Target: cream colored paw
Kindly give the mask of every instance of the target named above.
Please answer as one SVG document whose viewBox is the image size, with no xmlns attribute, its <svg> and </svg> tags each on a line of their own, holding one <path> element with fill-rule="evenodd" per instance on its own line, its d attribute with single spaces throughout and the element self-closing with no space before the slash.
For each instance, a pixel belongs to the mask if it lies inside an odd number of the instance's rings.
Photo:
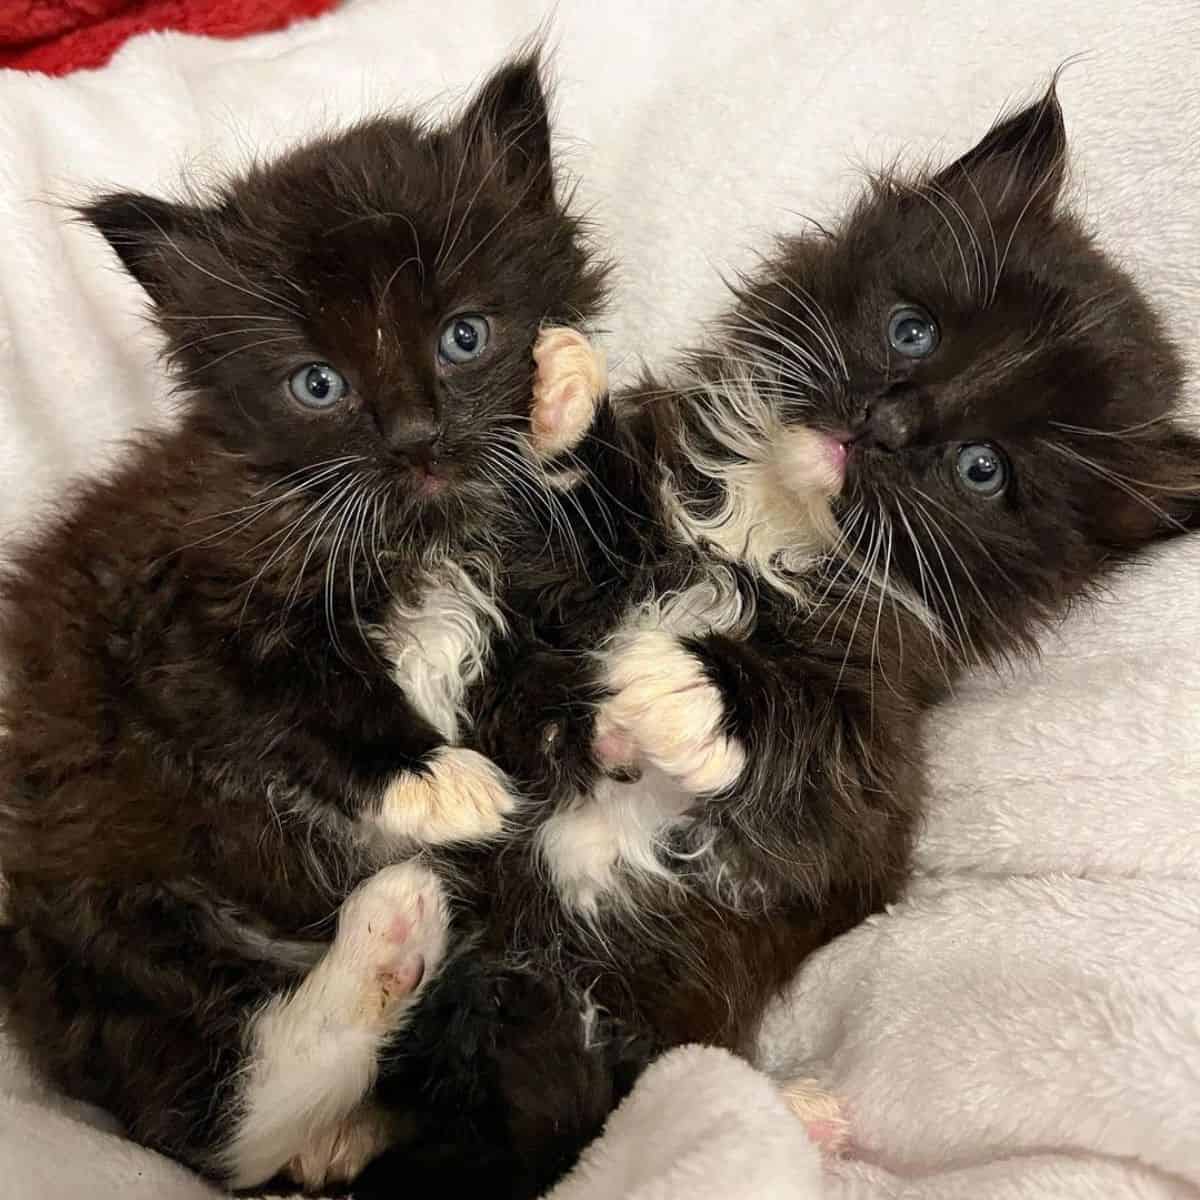
<svg viewBox="0 0 1200 1200">
<path fill-rule="evenodd" d="M 615 774 L 650 763 L 676 779 L 687 791 L 697 794 L 719 791 L 735 784 L 745 766 L 745 752 L 739 741 L 723 733 L 724 703 L 718 690 L 707 677 L 699 660 L 671 634 L 661 630 L 638 631 L 621 638 L 609 653 L 605 680 L 612 695 L 602 703 L 596 719 L 592 753 L 601 766 Z"/>
<path fill-rule="evenodd" d="M 286 1163 L 283 1174 L 309 1194 L 315 1194 L 351 1183 L 371 1161 L 395 1142 L 401 1131 L 401 1123 L 397 1117 L 374 1105 L 366 1104 L 353 1112 L 344 1121 L 319 1131 L 311 1137 L 304 1150 Z"/>
<path fill-rule="evenodd" d="M 505 827 L 506 819 L 517 807 L 518 799 L 506 775 L 487 757 L 472 750 L 459 747 L 440 747 L 432 756 L 424 772 L 407 772 L 395 778 L 385 791 L 377 820 L 382 829 L 390 835 L 432 844 L 485 840 L 499 835 Z"/>
<path fill-rule="evenodd" d="M 541 331 L 533 351 L 536 368 L 531 415 L 531 440 L 534 451 L 539 457 L 549 458 L 575 447 L 591 425 L 597 404 L 607 388 L 606 364 L 602 352 L 595 348 L 582 333 L 567 327 L 550 327 Z"/>
<path fill-rule="evenodd" d="M 385 1030 L 394 1027 L 397 1010 L 410 1006 L 423 984 L 433 975 L 445 954 L 450 916 L 441 883 L 432 871 L 418 863 L 407 862 L 383 868 L 360 885 L 341 906 L 337 933 L 328 953 L 326 1006 L 333 1017 L 345 1024 Z"/>
<path fill-rule="evenodd" d="M 849 1124 L 842 1106 L 837 1098 L 824 1089 L 817 1080 L 801 1078 L 784 1083 L 780 1090 L 790 1109 L 803 1124 L 811 1141 L 825 1154 L 836 1155 L 846 1148 L 849 1138 Z"/>
</svg>

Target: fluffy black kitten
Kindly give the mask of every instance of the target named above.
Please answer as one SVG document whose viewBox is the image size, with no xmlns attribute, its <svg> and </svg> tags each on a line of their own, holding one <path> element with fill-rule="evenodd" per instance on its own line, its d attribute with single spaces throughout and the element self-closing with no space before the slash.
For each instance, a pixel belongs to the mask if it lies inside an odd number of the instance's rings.
<svg viewBox="0 0 1200 1200">
<path fill-rule="evenodd" d="M 504 623 L 494 595 L 507 568 L 503 549 L 543 481 L 546 443 L 530 425 L 533 347 L 542 323 L 585 320 L 600 300 L 602 273 L 584 254 L 578 222 L 555 200 L 546 107 L 535 58 L 501 68 L 454 124 L 429 129 L 404 118 L 372 120 L 248 172 L 205 201 L 183 205 L 134 194 L 108 195 L 83 210 L 151 298 L 183 396 L 179 428 L 142 439 L 109 477 L 85 485 L 5 571 L 0 649 L 9 684 L 0 714 L 0 855 L 21 969 L 11 988 L 9 1025 L 34 1060 L 62 1090 L 115 1112 L 134 1137 L 239 1187 L 259 1183 L 285 1165 L 310 1184 L 350 1173 L 393 1134 L 385 1114 L 357 1106 L 372 1080 L 378 1046 L 395 1030 L 447 951 L 447 900 L 436 876 L 409 857 L 416 847 L 494 836 L 516 801 L 505 777 L 475 750 L 453 746 L 464 692 Z M 339 904 L 370 875 L 342 912 L 337 938 L 329 945 Z"/>
<path fill-rule="evenodd" d="M 1181 363 L 1140 291 L 1058 204 L 1067 153 L 1062 116 L 1054 93 L 1002 123 L 951 167 L 913 179 L 882 179 L 834 231 L 784 241 L 757 277 L 746 282 L 719 335 L 680 378 L 619 397 L 578 451 L 593 484 L 575 491 L 587 575 L 570 595 L 546 585 L 510 595 L 522 636 L 471 696 L 476 744 L 548 805 L 552 814 L 474 870 L 485 880 L 477 905 L 488 921 L 488 954 L 440 978 L 383 1074 L 382 1093 L 413 1105 L 414 1142 L 369 1167 L 355 1194 L 380 1197 L 421 1183 L 486 1182 L 490 1195 L 534 1195 L 566 1167 L 651 1052 L 695 1040 L 750 1053 L 763 1009 L 809 952 L 899 895 L 925 793 L 924 718 L 964 670 L 1033 651 L 1038 634 L 1115 570 L 1156 543 L 1200 524 L 1200 441 L 1180 424 Z"/>
</svg>

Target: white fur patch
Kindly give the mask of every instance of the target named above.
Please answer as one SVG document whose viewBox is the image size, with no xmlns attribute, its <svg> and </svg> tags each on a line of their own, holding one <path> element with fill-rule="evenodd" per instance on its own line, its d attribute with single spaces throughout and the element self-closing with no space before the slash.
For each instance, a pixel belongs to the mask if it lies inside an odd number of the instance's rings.
<svg viewBox="0 0 1200 1200">
<path fill-rule="evenodd" d="M 588 795 L 546 819 L 537 830 L 538 848 L 555 889 L 566 909 L 582 913 L 596 912 L 602 899 L 628 907 L 626 882 L 630 875 L 674 881 L 670 871 L 663 865 L 656 851 L 664 834 L 692 804 L 695 798 L 664 774 L 651 768 L 637 782 L 625 783 L 602 777 Z"/>
<path fill-rule="evenodd" d="M 343 1120 L 316 1133 L 303 1150 L 286 1164 L 283 1172 L 288 1178 L 311 1194 L 350 1184 L 371 1161 L 396 1141 L 402 1128 L 399 1116 L 368 1102 L 361 1105 Z"/>
<path fill-rule="evenodd" d="M 446 561 L 434 573 L 415 604 L 393 603 L 380 637 L 394 680 L 421 716 L 449 742 L 457 741 L 461 721 L 465 718 L 462 701 L 468 688 L 481 677 L 489 657 L 492 638 L 505 632 L 505 622 L 491 590 L 480 586 L 472 572 L 462 565 Z"/>
<path fill-rule="evenodd" d="M 396 777 L 386 789 L 380 810 L 375 819 L 380 829 L 390 837 L 410 839 L 430 845 L 485 840 L 502 832 L 506 819 L 516 808 L 518 800 L 506 775 L 487 757 L 471 749 L 445 746 L 434 751 L 424 772 L 406 772 Z"/>
<path fill-rule="evenodd" d="M 798 576 L 837 540 L 838 530 L 828 501 L 840 491 L 843 476 L 824 436 L 802 426 L 782 424 L 770 402 L 750 379 L 729 378 L 709 385 L 699 395 L 694 414 L 727 455 L 714 455 L 686 442 L 683 449 L 694 469 L 720 483 L 724 500 L 713 514 L 699 514 L 678 494 L 673 477 L 664 478 L 661 494 L 678 530 L 692 543 L 711 546 L 727 558 L 754 570 L 767 584 L 801 602 L 804 598 Z"/>
<path fill-rule="evenodd" d="M 241 1113 L 235 1134 L 223 1155 L 223 1166 L 235 1188 L 258 1185 L 323 1140 L 333 1148 L 327 1133 L 353 1114 L 374 1082 L 379 1052 L 385 1040 L 403 1025 L 404 1018 L 445 955 L 449 917 L 440 882 L 429 870 L 414 862 L 386 867 L 361 885 L 342 906 L 337 935 L 324 957 L 292 994 L 274 999 L 253 1019 L 248 1034 L 250 1051 L 241 1088 Z M 308 1170 L 318 1171 L 310 1156 Z"/>
</svg>

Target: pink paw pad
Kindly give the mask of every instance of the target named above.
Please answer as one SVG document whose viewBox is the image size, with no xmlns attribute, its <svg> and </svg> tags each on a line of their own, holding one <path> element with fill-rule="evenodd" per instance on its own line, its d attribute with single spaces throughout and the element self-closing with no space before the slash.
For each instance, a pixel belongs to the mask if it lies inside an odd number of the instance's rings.
<svg viewBox="0 0 1200 1200">
<path fill-rule="evenodd" d="M 633 781 L 640 777 L 641 771 L 638 765 L 640 749 L 635 736 L 610 723 L 601 716 L 597 720 L 592 746 L 592 756 L 597 765 L 612 778 L 623 781 Z"/>
<path fill-rule="evenodd" d="M 356 1007 L 372 1021 L 386 1020 L 389 1014 L 415 992 L 436 968 L 444 953 L 449 922 L 439 882 L 426 868 L 413 864 L 400 864 L 383 869 L 365 882 L 342 906 L 338 934 L 331 952 L 345 963 L 338 974 L 357 993 Z"/>
<path fill-rule="evenodd" d="M 385 1003 L 389 1003 L 414 991 L 422 982 L 425 972 L 425 961 L 422 955 L 416 954 L 397 966 L 381 968 L 378 975 L 379 986 L 384 994 Z"/>
<path fill-rule="evenodd" d="M 781 1090 L 788 1107 L 803 1126 L 811 1142 L 826 1156 L 832 1157 L 845 1152 L 849 1144 L 850 1127 L 844 1107 L 837 1098 L 812 1079 L 798 1079 L 785 1084 Z"/>
<path fill-rule="evenodd" d="M 846 1130 L 843 1122 L 828 1119 L 803 1122 L 809 1139 L 823 1151 L 828 1154 L 838 1154 L 846 1148 Z"/>
</svg>

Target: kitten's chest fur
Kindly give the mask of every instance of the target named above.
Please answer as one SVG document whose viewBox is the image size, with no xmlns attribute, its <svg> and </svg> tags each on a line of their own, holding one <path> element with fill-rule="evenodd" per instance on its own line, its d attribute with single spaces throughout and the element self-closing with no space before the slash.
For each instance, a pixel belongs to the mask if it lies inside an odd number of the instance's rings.
<svg viewBox="0 0 1200 1200">
<path fill-rule="evenodd" d="M 392 678 L 416 712 L 449 743 L 457 742 L 468 719 L 465 703 L 467 692 L 482 676 L 492 654 L 494 640 L 505 635 L 507 624 L 495 597 L 495 570 L 481 557 L 463 562 L 441 561 L 428 568 L 416 582 L 387 606 L 378 635 Z"/>
</svg>

